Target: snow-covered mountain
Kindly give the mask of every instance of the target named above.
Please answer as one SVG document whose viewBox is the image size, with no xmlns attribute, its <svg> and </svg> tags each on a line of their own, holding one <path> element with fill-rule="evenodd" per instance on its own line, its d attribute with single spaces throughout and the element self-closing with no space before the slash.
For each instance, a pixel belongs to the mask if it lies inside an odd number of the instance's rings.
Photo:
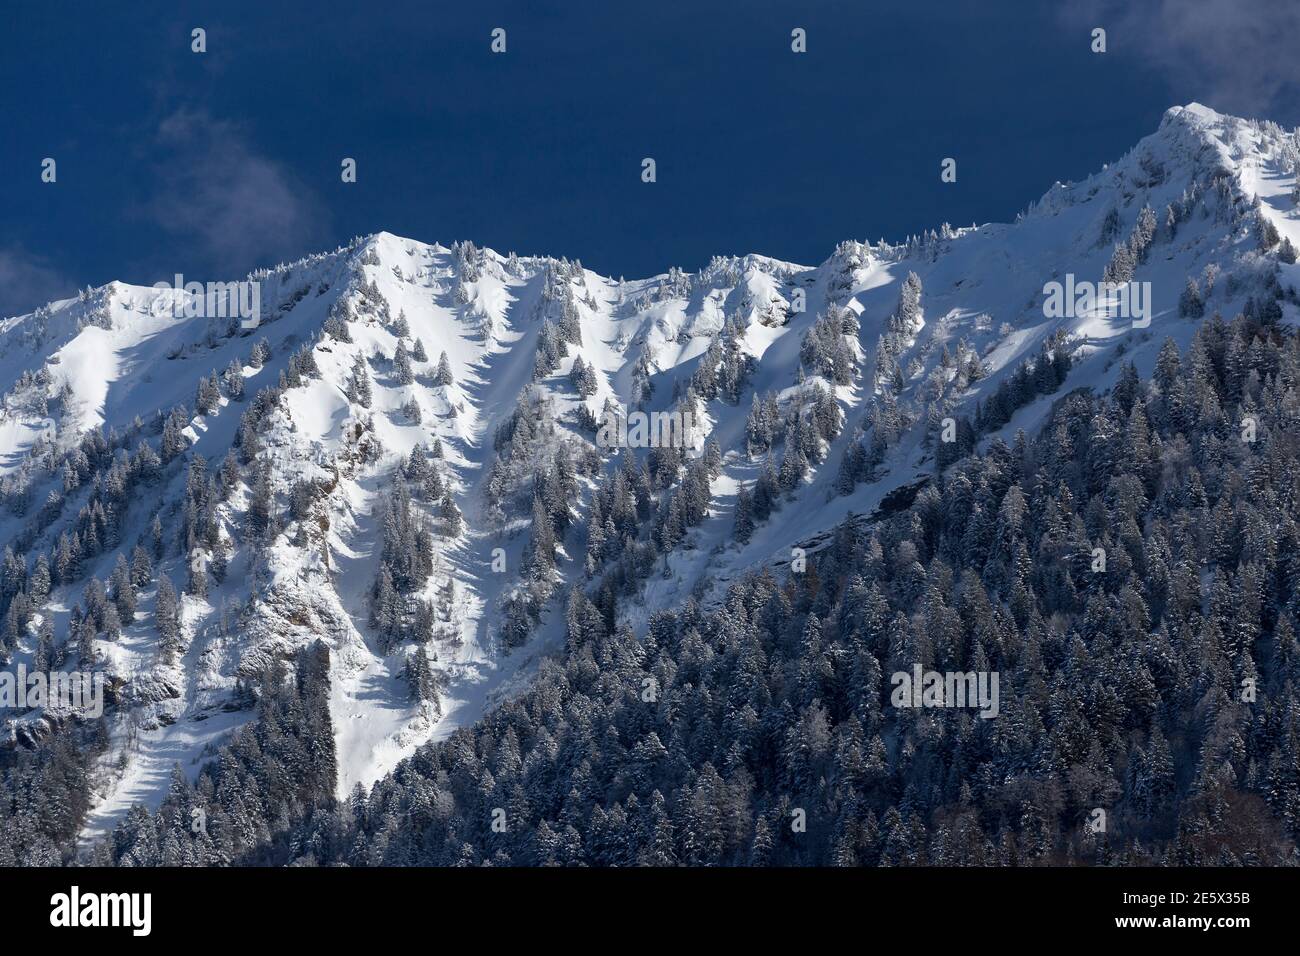
<svg viewBox="0 0 1300 956">
<path fill-rule="evenodd" d="M 581 588 L 634 629 L 656 608 L 712 598 L 748 567 L 790 562 L 850 513 L 867 516 L 934 472 L 949 451 L 1034 429 L 1055 400 L 1075 387 L 1110 388 L 1123 355 L 1147 375 L 1166 337 L 1186 345 L 1202 315 L 1274 307 L 1295 322 L 1298 136 L 1271 123 L 1234 119 L 1195 104 L 1169 110 L 1157 131 L 1084 183 L 1057 184 L 1012 223 L 933 231 L 898 245 L 845 241 L 817 267 L 754 256 L 716 258 L 701 270 L 630 280 L 600 276 L 572 260 L 504 255 L 463 242 L 446 247 L 380 233 L 331 252 L 253 274 L 262 303 L 256 328 L 226 317 L 185 317 L 186 293 L 115 283 L 0 323 L 0 528 L 6 666 L 101 669 L 110 677 L 110 743 L 96 774 L 88 837 L 105 832 L 134 804 L 161 800 L 176 762 L 192 777 L 214 744 L 253 715 L 249 681 L 318 638 L 329 646 L 339 793 L 373 783 L 422 743 L 445 736 L 521 684 L 563 638 L 568 588 Z M 595 428 L 606 411 L 691 412 L 696 440 L 689 451 L 605 448 Z M 1149 283 L 1149 323 L 1101 306 L 1057 310 L 1044 287 L 1102 281 Z M 66 713 L 42 708 L 4 711 L 6 745 L 27 745 Z M 181 592 L 172 606 L 162 574 Z"/>
</svg>

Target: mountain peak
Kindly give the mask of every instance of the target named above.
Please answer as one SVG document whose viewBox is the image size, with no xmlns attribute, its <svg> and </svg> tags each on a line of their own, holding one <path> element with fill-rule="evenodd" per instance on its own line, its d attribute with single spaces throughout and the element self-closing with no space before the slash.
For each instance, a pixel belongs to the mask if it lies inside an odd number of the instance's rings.
<svg viewBox="0 0 1300 956">
<path fill-rule="evenodd" d="M 1225 119 L 1225 115 L 1220 113 L 1209 107 L 1194 101 L 1184 106 L 1174 106 L 1166 110 L 1161 125 L 1177 121 L 1190 122 L 1204 125 L 1220 123 Z"/>
</svg>

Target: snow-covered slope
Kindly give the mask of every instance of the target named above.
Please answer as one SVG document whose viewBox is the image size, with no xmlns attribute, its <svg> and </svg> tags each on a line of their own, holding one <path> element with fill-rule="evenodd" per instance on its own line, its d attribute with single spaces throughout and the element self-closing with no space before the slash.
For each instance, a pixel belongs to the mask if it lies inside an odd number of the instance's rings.
<svg viewBox="0 0 1300 956">
<path fill-rule="evenodd" d="M 115 283 L 0 324 L 0 537 L 26 568 L 13 588 L 33 596 L 28 611 L 6 622 L 11 663 L 100 668 L 112 676 L 111 747 L 98 772 L 89 835 L 104 832 L 135 802 L 157 803 L 176 763 L 193 776 L 209 748 L 252 714 L 246 682 L 318 637 L 329 645 L 340 793 L 374 782 L 417 746 L 476 718 L 564 639 L 566 589 L 609 589 L 614 549 L 593 547 L 591 531 L 625 533 L 590 519 L 593 498 L 607 494 L 629 456 L 648 464 L 651 451 L 601 447 L 590 425 L 604 411 L 692 409 L 702 444 L 687 457 L 710 456 L 707 510 L 695 521 L 669 515 L 666 538 L 637 506 L 645 538 L 665 542 L 634 575 L 619 571 L 618 619 L 635 627 L 654 608 L 719 595 L 726 582 L 751 567 L 787 562 L 850 512 L 869 515 L 889 493 L 935 470 L 945 419 L 970 419 L 966 445 L 1033 430 L 1056 398 L 1075 387 L 1109 388 L 1124 357 L 1147 374 L 1166 336 L 1185 344 L 1200 317 L 1277 302 L 1292 322 L 1300 225 L 1294 194 L 1298 139 L 1273 124 L 1232 119 L 1195 104 L 1170 110 L 1153 136 L 1083 183 L 1057 184 L 1012 223 L 939 230 L 898 245 L 845 242 L 815 268 L 754 255 L 714 259 L 704 270 L 630 281 L 600 276 L 566 260 L 504 256 L 463 243 L 448 248 L 381 233 L 332 252 L 259 273 L 262 317 L 254 330 L 224 318 L 178 318 L 170 292 Z M 133 615 L 81 637 L 95 587 L 140 546 L 182 591 L 179 636 L 161 641 L 156 576 L 142 575 Z M 1116 244 L 1132 249 L 1133 279 L 1150 283 L 1150 327 L 1095 309 L 1059 317 L 1044 308 L 1046 282 L 1092 281 L 1126 266 Z M 388 626 L 375 596 L 387 535 L 403 542 L 385 505 L 399 482 L 408 487 L 427 573 L 400 594 L 401 627 Z M 560 447 L 577 470 L 564 485 L 571 524 L 556 542 L 553 574 L 537 571 L 531 499 Z M 769 516 L 737 534 L 737 492 L 751 494 L 771 455 L 773 470 L 803 444 Z M 1010 384 L 1026 362 L 1032 378 L 1047 348 L 1069 360 L 1065 381 L 1029 391 Z M 3 712 L 10 741 L 21 745 L 58 711 Z M 435 690 L 413 695 L 410 660 L 427 653 Z M 649 489 L 664 508 L 685 480 L 676 469 Z M 416 485 L 431 470 L 464 520 L 449 518 L 450 503 Z M 518 602 L 532 594 L 526 640 L 517 639 Z M 770 436 L 756 440 L 751 415 L 756 395 Z M 54 574 L 45 598 L 36 561 L 43 554 Z"/>
</svg>

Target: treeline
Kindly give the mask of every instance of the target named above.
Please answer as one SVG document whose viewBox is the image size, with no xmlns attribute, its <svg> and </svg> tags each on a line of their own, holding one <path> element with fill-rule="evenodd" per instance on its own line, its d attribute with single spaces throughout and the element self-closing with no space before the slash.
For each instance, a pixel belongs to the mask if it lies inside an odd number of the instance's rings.
<svg viewBox="0 0 1300 956">
<path fill-rule="evenodd" d="M 934 429 L 931 437 L 937 439 L 935 451 L 936 466 L 941 470 L 972 452 L 979 437 L 999 429 L 1010 421 L 1015 412 L 1041 397 L 1055 393 L 1065 381 L 1071 367 L 1071 359 L 1064 333 L 1058 332 L 1044 342 L 1035 360 L 1022 362 L 1011 375 L 1001 381 L 993 393 L 983 402 L 976 402 L 973 417 L 957 416 L 954 421 L 953 435 L 943 435 L 943 426 Z"/>
</svg>

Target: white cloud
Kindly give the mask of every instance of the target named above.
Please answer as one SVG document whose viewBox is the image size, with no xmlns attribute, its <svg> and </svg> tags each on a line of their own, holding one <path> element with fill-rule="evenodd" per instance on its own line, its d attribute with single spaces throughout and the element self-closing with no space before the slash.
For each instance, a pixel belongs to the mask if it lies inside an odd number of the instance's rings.
<svg viewBox="0 0 1300 956">
<path fill-rule="evenodd" d="M 160 156 L 155 166 L 157 188 L 144 207 L 148 216 L 161 227 L 181 239 L 196 242 L 211 268 L 222 275 L 236 274 L 304 254 L 321 235 L 324 215 L 316 201 L 288 170 L 254 150 L 242 128 L 201 111 L 181 110 L 161 121 L 155 137 Z"/>
<path fill-rule="evenodd" d="M 1142 58 L 1166 75 L 1180 103 L 1198 99 L 1223 112 L 1267 117 L 1282 102 L 1290 106 L 1300 89 L 1300 5 L 1286 0 L 1105 0 L 1082 0 L 1067 7 L 1066 18 L 1081 25 L 1105 27 L 1110 50 Z"/>
<path fill-rule="evenodd" d="M 22 314 L 55 299 L 68 297 L 76 293 L 77 285 L 39 258 L 17 245 L 0 246 L 0 317 Z"/>
</svg>

